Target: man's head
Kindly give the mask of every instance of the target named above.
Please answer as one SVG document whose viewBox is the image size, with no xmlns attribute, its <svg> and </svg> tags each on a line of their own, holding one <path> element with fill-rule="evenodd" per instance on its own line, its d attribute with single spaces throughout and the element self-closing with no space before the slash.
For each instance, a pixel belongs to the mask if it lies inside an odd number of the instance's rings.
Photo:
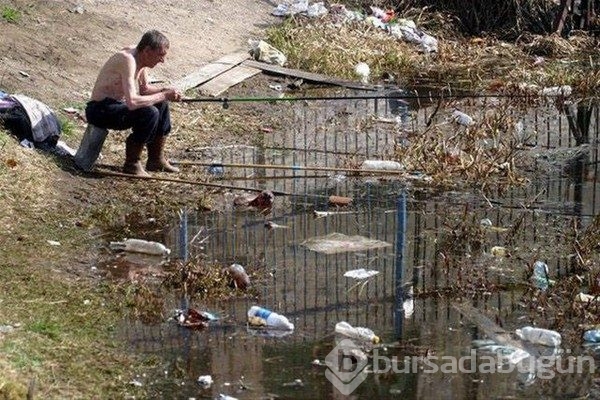
<svg viewBox="0 0 600 400">
<path fill-rule="evenodd" d="M 143 55 L 145 63 L 148 67 L 153 67 L 160 62 L 164 62 L 168 50 L 170 45 L 168 38 L 163 34 L 156 30 L 151 30 L 146 32 L 145 32 L 136 47 L 138 54 Z"/>
</svg>

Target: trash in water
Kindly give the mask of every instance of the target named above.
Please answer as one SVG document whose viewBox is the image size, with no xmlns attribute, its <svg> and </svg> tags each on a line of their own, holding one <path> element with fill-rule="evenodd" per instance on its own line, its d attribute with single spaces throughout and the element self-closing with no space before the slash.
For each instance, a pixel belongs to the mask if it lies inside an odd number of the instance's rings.
<svg viewBox="0 0 600 400">
<path fill-rule="evenodd" d="M 325 236 L 315 237 L 305 240 L 300 244 L 312 251 L 325 254 L 333 254 L 347 252 L 354 252 L 359 251 L 372 250 L 391 246 L 391 244 L 386 242 L 357 235 L 353 236 L 348 236 L 344 234 L 335 232 Z"/>
<path fill-rule="evenodd" d="M 361 165 L 361 169 L 366 170 L 389 170 L 393 171 L 397 170 L 401 170 L 404 168 L 402 164 L 396 161 L 388 160 L 364 160 Z"/>
<path fill-rule="evenodd" d="M 224 166 L 221 164 L 211 164 L 208 168 L 207 170 L 209 174 L 217 176 L 222 176 L 224 173 Z"/>
<path fill-rule="evenodd" d="M 152 255 L 169 255 L 171 251 L 166 246 L 161 243 L 139 239 L 127 239 L 122 242 L 110 242 L 110 248 L 113 250 L 118 250 L 122 251 L 142 253 Z"/>
<path fill-rule="evenodd" d="M 233 201 L 234 205 L 238 207 L 240 206 L 244 206 L 255 209 L 263 213 L 267 213 L 271 210 L 275 196 L 271 191 L 266 190 L 257 195 L 247 195 L 237 196 Z"/>
<path fill-rule="evenodd" d="M 209 388 L 212 385 L 213 381 L 212 377 L 209 375 L 203 375 L 198 377 L 197 381 L 200 386 L 205 389 Z"/>
<path fill-rule="evenodd" d="M 600 298 L 600 296 L 598 296 L 582 293 L 580 293 L 576 295 L 575 300 L 579 302 L 589 303 L 590 302 L 595 302 L 599 300 Z"/>
<path fill-rule="evenodd" d="M 302 387 L 304 386 L 304 382 L 300 379 L 295 379 L 294 381 L 290 382 L 283 383 L 282 387 L 283 386 L 286 387 Z"/>
<path fill-rule="evenodd" d="M 314 210 L 312 215 L 316 218 L 322 218 L 330 216 L 348 214 L 354 214 L 357 212 L 351 211 L 320 211 Z"/>
<path fill-rule="evenodd" d="M 264 321 L 264 325 L 270 328 L 274 328 L 288 330 L 294 330 L 294 324 L 289 321 L 286 317 L 280 314 L 276 313 L 264 308 L 257 306 L 253 306 L 248 310 L 247 315 L 249 324 L 252 325 L 257 322 L 258 317 L 258 321 L 262 320 Z"/>
<path fill-rule="evenodd" d="M 374 334 L 374 333 L 371 329 L 363 327 L 354 327 L 347 322 L 343 321 L 337 323 L 335 327 L 335 332 L 342 335 L 355 339 L 373 343 L 374 344 L 378 344 L 380 340 L 378 336 Z"/>
<path fill-rule="evenodd" d="M 343 206 L 349 205 L 352 201 L 353 199 L 349 197 L 345 197 L 341 196 L 340 196 L 333 195 L 329 196 L 328 201 L 330 205 Z"/>
<path fill-rule="evenodd" d="M 488 218 L 485 218 L 480 221 L 480 225 L 484 227 L 492 227 L 493 225 L 492 221 Z"/>
<path fill-rule="evenodd" d="M 176 310 L 174 318 L 180 326 L 188 328 L 197 329 L 202 329 L 208 327 L 209 322 L 215 321 L 219 319 L 212 314 L 204 311 L 201 312 L 192 308 L 189 308 L 186 313 L 182 310 Z"/>
<path fill-rule="evenodd" d="M 263 324 L 267 322 L 257 317 L 252 317 L 255 323 L 254 325 L 250 323 L 251 318 L 249 321 L 249 325 L 247 328 L 247 332 L 251 335 L 256 337 L 273 338 L 282 338 L 292 334 L 294 330 L 286 330 L 274 328 L 269 328 L 264 325 L 260 326 L 261 320 Z"/>
<path fill-rule="evenodd" d="M 482 345 L 472 343 L 473 348 L 475 348 L 477 352 L 482 352 L 490 354 L 494 354 L 499 356 L 501 360 L 509 363 L 515 365 L 528 358 L 531 357 L 531 354 L 524 350 L 519 348 L 507 345 L 499 345 L 492 341 L 485 341 L 490 343 L 486 343 Z"/>
<path fill-rule="evenodd" d="M 223 394 L 219 394 L 218 397 L 215 398 L 215 400 L 238 400 L 237 398 Z"/>
<path fill-rule="evenodd" d="M 250 286 L 250 279 L 243 266 L 239 265 L 241 264 L 234 263 L 222 271 L 227 274 L 230 279 L 230 286 L 238 289 L 245 290 Z"/>
<path fill-rule="evenodd" d="M 456 123 L 463 126 L 470 126 L 474 124 L 474 122 L 473 118 L 466 114 L 456 109 L 455 109 L 452 114 L 451 120 Z"/>
<path fill-rule="evenodd" d="M 506 248 L 501 246 L 493 246 L 490 251 L 491 255 L 497 257 L 506 257 L 508 252 Z"/>
<path fill-rule="evenodd" d="M 543 291 L 547 290 L 550 284 L 550 281 L 548 277 L 548 268 L 547 264 L 541 261 L 535 261 L 533 269 L 532 281 L 534 286 Z"/>
<path fill-rule="evenodd" d="M 371 270 L 367 270 L 363 268 L 362 268 L 354 270 L 348 271 L 344 273 L 344 277 L 348 277 L 356 279 L 366 279 L 375 275 L 379 274 L 379 271 Z"/>
<path fill-rule="evenodd" d="M 515 334 L 521 339 L 532 343 L 539 344 L 547 346 L 554 347 L 560 346 L 561 342 L 561 335 L 556 331 L 528 326 L 527 326 L 520 329 L 516 329 Z"/>
<path fill-rule="evenodd" d="M 600 343 L 600 329 L 592 329 L 584 332 L 583 337 L 583 339 L 587 342 L 596 343 Z"/>
<path fill-rule="evenodd" d="M 406 289 L 404 296 L 403 306 L 404 316 L 406 318 L 410 318 L 414 313 L 414 290 L 412 286 L 412 285 Z"/>
<path fill-rule="evenodd" d="M 289 228 L 288 226 L 284 225 L 280 225 L 275 223 L 271 221 L 266 221 L 264 225 L 265 227 L 266 228 L 271 230 L 274 229 L 285 229 Z"/>
</svg>

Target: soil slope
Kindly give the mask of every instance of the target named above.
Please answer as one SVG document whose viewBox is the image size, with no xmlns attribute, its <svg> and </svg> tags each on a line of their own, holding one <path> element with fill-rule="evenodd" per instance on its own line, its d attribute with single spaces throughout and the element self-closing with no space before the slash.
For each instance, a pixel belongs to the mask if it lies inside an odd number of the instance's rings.
<svg viewBox="0 0 600 400">
<path fill-rule="evenodd" d="M 141 373 L 140 367 L 114 345 L 114 328 L 125 309 L 120 298 L 112 299 L 113 290 L 106 287 L 96 265 L 109 239 L 146 229 L 158 239 L 166 221 L 172 220 L 180 207 L 201 207 L 210 195 L 202 187 L 170 183 L 102 178 L 77 171 L 70 161 L 21 147 L 14 138 L 0 131 L 0 299 L 0 326 L 16 327 L 14 333 L 0 335 L 0 398 L 12 399 L 25 398 L 28 391 L 40 398 L 125 398 L 137 390 L 128 384 L 132 373 Z M 171 49 L 165 63 L 156 67 L 150 75 L 155 79 L 171 82 L 226 54 L 247 48 L 248 39 L 262 38 L 265 27 L 278 21 L 270 15 L 274 4 L 264 0 L 145 0 L 127 1 L 105 0 L 50 1 L 0 0 L 0 11 L 18 11 L 14 23 L 0 17 L 0 90 L 28 95 L 49 105 L 71 124 L 61 139 L 76 149 L 85 128 L 85 123 L 66 114 L 62 109 L 68 106 L 83 110 L 99 68 L 110 54 L 126 45 L 135 44 L 147 29 L 159 29 L 171 40 Z M 170 153 L 180 153 L 190 146 L 208 146 L 217 138 L 225 140 L 225 132 L 236 132 L 217 125 L 220 105 L 173 104 L 173 131 L 167 145 Z M 118 167 L 123 161 L 125 132 L 111 132 L 103 149 L 103 163 Z"/>
</svg>

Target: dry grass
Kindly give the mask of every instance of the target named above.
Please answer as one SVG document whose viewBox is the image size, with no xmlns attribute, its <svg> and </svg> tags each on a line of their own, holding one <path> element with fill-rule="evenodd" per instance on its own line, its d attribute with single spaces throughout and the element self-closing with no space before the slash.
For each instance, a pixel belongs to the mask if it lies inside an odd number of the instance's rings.
<svg viewBox="0 0 600 400">
<path fill-rule="evenodd" d="M 354 67 L 359 61 L 370 65 L 372 82 L 381 81 L 381 77 L 391 73 L 400 87 L 419 85 L 442 88 L 450 86 L 455 89 L 464 89 L 474 91 L 494 91 L 502 88 L 506 82 L 533 83 L 542 86 L 572 85 L 576 91 L 589 93 L 600 88 L 600 82 L 595 75 L 594 80 L 586 79 L 581 75 L 592 74 L 598 69 L 588 61 L 588 56 L 598 59 L 595 50 L 596 41 L 582 32 L 568 40 L 555 36 L 540 36 L 524 34 L 513 44 L 501 41 L 492 36 L 469 38 L 459 35 L 448 17 L 437 14 L 424 14 L 410 8 L 402 17 L 414 20 L 419 28 L 424 29 L 439 40 L 439 50 L 437 54 L 426 54 L 419 52 L 417 46 L 396 39 L 382 30 L 363 22 L 339 24 L 327 17 L 315 20 L 300 17 L 288 19 L 284 24 L 271 29 L 268 33 L 269 42 L 288 56 L 289 67 L 327 74 L 343 78 L 355 78 Z M 556 72 L 530 77 L 536 56 L 548 57 L 545 67 Z M 586 63 L 575 67 L 569 63 L 562 63 L 563 56 L 583 59 Z"/>
</svg>

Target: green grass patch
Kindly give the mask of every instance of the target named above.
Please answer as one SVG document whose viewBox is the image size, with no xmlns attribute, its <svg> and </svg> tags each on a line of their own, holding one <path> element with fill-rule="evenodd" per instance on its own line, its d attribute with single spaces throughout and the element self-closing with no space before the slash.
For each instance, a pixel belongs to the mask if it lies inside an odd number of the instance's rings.
<svg viewBox="0 0 600 400">
<path fill-rule="evenodd" d="M 10 23 L 17 23 L 21 20 L 21 15 L 20 11 L 12 7 L 8 6 L 4 6 L 1 10 L 0 14 L 3 20 Z"/>
</svg>

